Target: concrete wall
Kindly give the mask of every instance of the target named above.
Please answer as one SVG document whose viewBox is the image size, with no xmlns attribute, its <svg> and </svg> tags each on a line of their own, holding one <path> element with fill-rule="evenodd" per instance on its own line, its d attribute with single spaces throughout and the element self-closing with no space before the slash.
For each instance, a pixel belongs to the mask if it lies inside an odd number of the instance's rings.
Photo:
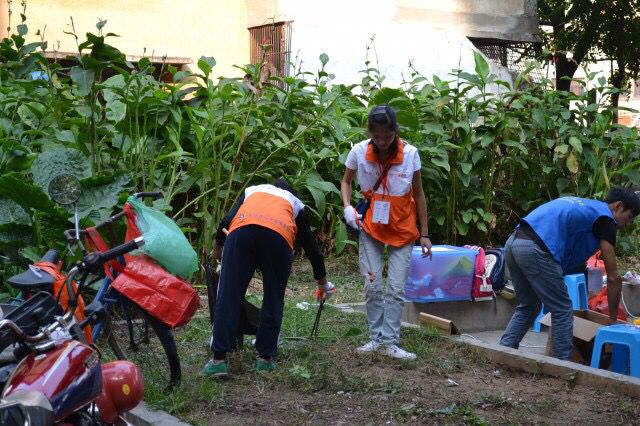
<svg viewBox="0 0 640 426">
<path fill-rule="evenodd" d="M 422 20 L 415 11 L 409 10 L 409 6 L 416 8 L 419 2 L 404 0 L 379 0 L 375 2 L 368 0 L 325 0 L 319 3 L 296 0 L 246 0 L 249 26 L 261 25 L 273 21 L 292 21 L 292 58 L 302 63 L 302 70 L 316 71 L 320 66 L 319 55 L 326 52 L 330 58 L 328 71 L 335 74 L 337 82 L 346 83 L 360 82 L 362 76 L 359 71 L 365 68 L 367 56 L 373 66 L 377 66 L 386 78 L 385 85 L 398 86 L 405 77 L 409 78 L 409 64 L 430 79 L 434 74 L 446 79 L 453 68 L 459 68 L 472 73 L 475 66 L 473 57 L 474 47 L 454 21 L 449 25 L 433 26 L 425 13 Z M 511 78 L 505 69 L 496 65 L 493 70 L 503 79 Z M 426 13 L 428 4 L 437 7 L 438 1 L 422 1 L 421 11 Z M 459 8 L 465 7 L 465 1 L 450 1 L 442 4 L 457 4 Z M 508 3 L 522 4 L 522 1 L 509 0 Z M 445 11 L 449 17 L 453 10 Z M 478 1 L 473 3 L 482 4 L 486 2 Z"/>
<path fill-rule="evenodd" d="M 231 66 L 235 64 L 246 64 L 249 60 L 249 37 L 246 24 L 247 14 L 245 2 L 240 0 L 94 0 L 28 0 L 26 15 L 30 41 L 37 41 L 36 30 L 46 28 L 45 35 L 49 48 L 65 52 L 77 52 L 75 40 L 62 32 L 70 30 L 70 16 L 74 19 L 76 31 L 83 40 L 85 32 L 97 32 L 95 25 L 99 18 L 108 20 L 105 30 L 122 36 L 109 41 L 127 55 L 143 55 L 146 48 L 146 55 L 160 58 L 165 55 L 170 57 L 191 58 L 193 67 L 200 56 L 214 56 L 218 62 L 213 75 L 237 76 L 242 73 Z M 19 22 L 20 5 L 18 1 L 13 1 L 12 28 Z M 6 14 L 0 7 L 0 29 L 7 27 Z M 3 8 L 7 1 L 0 0 Z"/>
<path fill-rule="evenodd" d="M 469 37 L 487 38 L 511 41 L 540 41 L 538 34 L 539 31 L 535 0 L 395 0 L 394 11 L 394 19 L 398 22 L 415 22 L 429 24 L 435 28 L 452 29 Z"/>
</svg>

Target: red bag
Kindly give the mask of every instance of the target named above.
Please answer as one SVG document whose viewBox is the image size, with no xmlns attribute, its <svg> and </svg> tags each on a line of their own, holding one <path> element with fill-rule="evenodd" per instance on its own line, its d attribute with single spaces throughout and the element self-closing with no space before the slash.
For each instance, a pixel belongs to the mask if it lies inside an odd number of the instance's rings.
<svg viewBox="0 0 640 426">
<path fill-rule="evenodd" d="M 603 287 L 598 293 L 589 298 L 588 306 L 589 304 L 589 310 L 590 310 L 604 314 L 609 316 L 609 311 L 607 293 L 607 287 Z M 618 307 L 618 311 L 617 318 L 620 320 L 627 321 L 627 317 L 621 303 Z"/>
<path fill-rule="evenodd" d="M 199 298 L 197 292 L 185 281 L 171 274 L 145 256 L 128 256 L 125 268 L 115 279 L 112 284 L 113 288 L 134 302 L 151 315 L 171 328 L 173 328 L 187 324 L 196 312 L 199 304 Z"/>
<path fill-rule="evenodd" d="M 478 301 L 493 300 L 495 296 L 491 282 L 489 277 L 486 273 L 485 252 L 482 247 L 465 245 L 466 248 L 477 250 L 479 251 L 475 258 L 474 275 L 472 289 L 472 297 L 474 301 Z"/>
</svg>

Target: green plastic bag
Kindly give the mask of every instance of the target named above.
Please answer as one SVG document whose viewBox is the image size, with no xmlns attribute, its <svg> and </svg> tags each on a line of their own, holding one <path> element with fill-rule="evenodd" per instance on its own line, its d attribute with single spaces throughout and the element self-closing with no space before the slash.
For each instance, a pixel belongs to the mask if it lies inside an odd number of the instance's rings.
<svg viewBox="0 0 640 426">
<path fill-rule="evenodd" d="M 173 274 L 186 278 L 199 269 L 199 265 L 196 253 L 180 229 L 174 221 L 158 210 L 148 207 L 140 200 L 131 195 L 127 201 L 134 209 L 136 213 L 136 223 L 146 243 L 139 249 L 155 260 Z"/>
</svg>

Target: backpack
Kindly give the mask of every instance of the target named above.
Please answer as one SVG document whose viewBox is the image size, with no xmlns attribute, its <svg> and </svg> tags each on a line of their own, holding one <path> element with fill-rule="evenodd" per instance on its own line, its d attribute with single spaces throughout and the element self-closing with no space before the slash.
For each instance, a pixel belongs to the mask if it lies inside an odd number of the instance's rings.
<svg viewBox="0 0 640 426">
<path fill-rule="evenodd" d="M 486 258 L 484 249 L 482 247 L 465 245 L 467 246 L 464 247 L 478 250 L 475 260 L 474 275 L 472 287 L 472 297 L 474 301 L 479 301 L 494 300 L 495 296 L 490 278 L 486 271 Z"/>
<path fill-rule="evenodd" d="M 492 286 L 494 292 L 501 292 L 506 283 L 505 272 L 505 253 L 504 248 L 489 248 L 485 250 L 485 270 L 491 282 Z"/>
</svg>

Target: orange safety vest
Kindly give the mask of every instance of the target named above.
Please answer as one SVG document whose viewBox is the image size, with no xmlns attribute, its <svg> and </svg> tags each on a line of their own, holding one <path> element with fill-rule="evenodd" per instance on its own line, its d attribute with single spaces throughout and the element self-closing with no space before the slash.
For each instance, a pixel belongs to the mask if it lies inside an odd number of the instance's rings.
<svg viewBox="0 0 640 426">
<path fill-rule="evenodd" d="M 396 247 L 401 247 L 414 242 L 420 236 L 416 225 L 417 219 L 417 211 L 411 184 L 406 193 L 401 195 L 389 195 L 386 189 L 391 179 L 394 179 L 394 168 L 404 162 L 404 147 L 406 143 L 398 138 L 398 150 L 394 156 L 387 160 L 392 164 L 387 175 L 382 181 L 377 191 L 372 194 L 370 190 L 363 194 L 367 197 L 371 197 L 370 207 L 363 219 L 363 228 L 370 236 L 383 243 Z M 390 202 L 390 208 L 388 224 L 373 223 L 373 212 L 376 201 L 385 201 Z M 375 152 L 372 143 L 367 146 L 365 158 L 368 162 L 379 164 L 381 170 L 384 166 Z"/>
<path fill-rule="evenodd" d="M 301 201 L 287 191 L 283 190 L 272 185 L 260 185 L 247 188 L 244 201 L 233 219 L 229 228 L 229 233 L 243 226 L 252 225 L 257 225 L 265 227 L 274 231 L 281 235 L 293 250 L 297 230 L 297 226 L 295 222 L 295 218 L 300 210 L 304 207 Z"/>
</svg>

